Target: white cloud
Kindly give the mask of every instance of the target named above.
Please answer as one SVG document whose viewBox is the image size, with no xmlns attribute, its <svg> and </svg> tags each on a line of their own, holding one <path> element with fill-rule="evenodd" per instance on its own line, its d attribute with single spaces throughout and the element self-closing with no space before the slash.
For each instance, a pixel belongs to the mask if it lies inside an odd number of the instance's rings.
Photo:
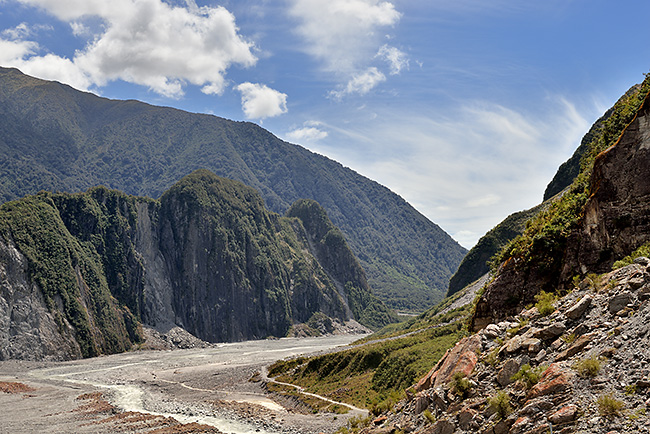
<svg viewBox="0 0 650 434">
<path fill-rule="evenodd" d="M 409 65 L 409 61 L 406 54 L 395 47 L 391 47 L 387 45 L 383 45 L 377 53 L 376 57 L 382 58 L 389 63 L 390 69 L 390 74 L 395 75 L 400 74 L 403 69 L 408 69 Z"/>
<path fill-rule="evenodd" d="M 371 67 L 361 73 L 353 75 L 353 76 L 344 88 L 330 92 L 330 96 L 336 99 L 340 99 L 347 95 L 354 94 L 364 95 L 368 93 L 380 83 L 386 80 L 386 76 L 375 67 Z"/>
<path fill-rule="evenodd" d="M 82 21 L 88 18 L 100 19 L 104 24 L 94 29 L 94 38 L 70 60 L 54 55 L 38 56 L 33 52 L 26 52 L 12 64 L 23 69 L 27 73 L 46 78 L 43 73 L 49 63 L 55 71 L 68 71 L 63 76 L 54 78 L 77 86 L 84 81 L 101 87 L 111 81 L 120 80 L 147 86 L 159 94 L 176 98 L 183 94 L 183 87 L 187 82 L 200 86 L 205 93 L 216 94 L 224 92 L 226 71 L 234 64 L 246 67 L 254 65 L 257 60 L 252 51 L 252 44 L 239 35 L 234 16 L 223 7 L 198 7 L 193 1 L 186 7 L 173 6 L 161 0 L 116 0 L 109 2 L 102 0 L 18 0 L 22 3 L 42 8 L 61 20 L 70 23 L 74 34 L 86 34 L 91 31 Z M 76 82 L 66 81 L 77 76 Z"/>
<path fill-rule="evenodd" d="M 300 143 L 312 143 L 324 139 L 328 136 L 328 132 L 320 128 L 321 122 L 309 121 L 304 123 L 303 127 L 294 129 L 287 134 L 287 138 L 293 141 Z"/>
<path fill-rule="evenodd" d="M 350 74 L 365 66 L 366 62 L 373 57 L 377 50 L 381 36 L 378 31 L 380 28 L 394 26 L 399 20 L 401 15 L 390 2 L 377 0 L 291 0 L 292 6 L 289 13 L 299 21 L 297 31 L 305 40 L 305 51 L 323 63 L 326 70 L 345 74 Z"/>
<path fill-rule="evenodd" d="M 287 112 L 286 99 L 287 101 L 287 95 L 261 84 L 247 82 L 236 86 L 236 89 L 242 93 L 242 108 L 247 118 L 252 119 L 263 119 L 269 117 L 275 117 Z"/>
</svg>

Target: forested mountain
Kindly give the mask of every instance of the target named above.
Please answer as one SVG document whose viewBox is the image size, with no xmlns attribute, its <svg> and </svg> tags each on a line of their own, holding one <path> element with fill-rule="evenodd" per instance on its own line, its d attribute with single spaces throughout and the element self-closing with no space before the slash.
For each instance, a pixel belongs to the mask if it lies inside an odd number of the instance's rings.
<svg viewBox="0 0 650 434">
<path fill-rule="evenodd" d="M 135 101 L 114 101 L 77 91 L 68 86 L 29 77 L 14 69 L 0 68 L 0 200 L 7 201 L 43 190 L 77 192 L 99 185 L 131 194 L 157 198 L 174 183 L 194 170 L 204 168 L 224 177 L 237 180 L 258 190 L 270 210 L 282 214 L 298 199 L 313 199 L 323 206 L 335 225 L 341 229 L 368 275 L 369 282 L 379 297 L 394 308 L 423 309 L 441 299 L 450 277 L 467 251 L 441 229 L 388 189 L 325 157 L 281 140 L 255 124 L 229 121 L 215 116 L 189 113 L 174 109 L 154 106 Z"/>
<path fill-rule="evenodd" d="M 218 342 L 285 336 L 293 325 L 307 323 L 314 314 L 343 322 L 354 318 L 371 327 L 380 327 L 397 319 L 371 292 L 364 273 L 342 235 L 315 201 L 301 201 L 292 207 L 292 217 L 282 217 L 265 209 L 259 193 L 237 181 L 221 178 L 206 170 L 199 170 L 183 178 L 157 200 L 132 196 L 100 186 L 83 193 L 42 193 L 0 205 L 0 325 L 0 358 L 63 359 L 125 351 L 142 340 L 141 323 L 165 330 L 178 325 L 203 340 Z"/>
</svg>

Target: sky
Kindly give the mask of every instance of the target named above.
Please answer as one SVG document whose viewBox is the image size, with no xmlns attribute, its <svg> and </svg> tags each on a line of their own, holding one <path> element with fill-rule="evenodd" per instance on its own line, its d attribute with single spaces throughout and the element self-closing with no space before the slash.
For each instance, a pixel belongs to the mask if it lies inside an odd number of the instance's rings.
<svg viewBox="0 0 650 434">
<path fill-rule="evenodd" d="M 628 89 L 650 72 L 650 44 L 645 43 L 650 1 L 639 0 L 231 0 L 0 0 L 0 66 L 15 67 L 32 76 L 59 81 L 108 98 L 130 99 L 259 124 L 281 138 L 327 156 L 392 189 L 467 248 L 509 214 L 537 205 L 559 165 L 571 155 L 592 123 Z"/>
</svg>

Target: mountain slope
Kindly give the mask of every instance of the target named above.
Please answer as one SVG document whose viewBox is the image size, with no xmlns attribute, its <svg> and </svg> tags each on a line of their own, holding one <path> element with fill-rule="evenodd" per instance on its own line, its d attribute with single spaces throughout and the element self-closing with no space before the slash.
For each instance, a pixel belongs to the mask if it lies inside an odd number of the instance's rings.
<svg viewBox="0 0 650 434">
<path fill-rule="evenodd" d="M 97 186 L 85 193 L 42 193 L 0 205 L 0 345 L 0 358 L 63 359 L 121 352 L 142 341 L 141 323 L 166 330 L 178 325 L 203 340 L 218 342 L 284 336 L 294 324 L 306 323 L 314 315 L 343 323 L 354 318 L 374 328 L 395 320 L 394 314 L 373 296 L 362 269 L 338 229 L 332 225 L 324 210 L 315 202 L 294 217 L 282 217 L 265 209 L 260 194 L 239 182 L 219 177 L 206 170 L 198 170 L 180 180 L 157 201 Z M 310 223 L 317 220 L 329 231 L 316 255 L 308 240 L 318 240 L 321 235 Z"/>
<path fill-rule="evenodd" d="M 379 297 L 393 307 L 420 310 L 442 299 L 447 283 L 466 251 L 441 229 L 388 189 L 327 158 L 281 140 L 254 124 L 230 121 L 213 116 L 189 113 L 174 109 L 152 106 L 135 101 L 111 101 L 53 82 L 47 82 L 23 75 L 18 70 L 0 68 L 0 200 L 6 201 L 42 190 L 83 191 L 99 184 L 131 194 L 158 197 L 175 182 L 196 169 L 205 168 L 221 176 L 237 180 L 258 190 L 271 211 L 283 214 L 295 200 L 306 198 L 315 200 L 323 206 L 332 220 L 343 232 L 368 275 L 371 285 Z"/>
</svg>

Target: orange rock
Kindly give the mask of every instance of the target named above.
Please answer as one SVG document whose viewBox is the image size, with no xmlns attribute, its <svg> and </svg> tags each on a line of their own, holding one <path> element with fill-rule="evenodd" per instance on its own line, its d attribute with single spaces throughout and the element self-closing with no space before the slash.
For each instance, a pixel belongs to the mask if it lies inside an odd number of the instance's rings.
<svg viewBox="0 0 650 434">
<path fill-rule="evenodd" d="M 468 376 L 471 374 L 478 360 L 477 352 L 482 348 L 480 338 L 477 334 L 463 339 L 457 343 L 455 347 L 447 351 L 443 357 L 429 373 L 419 381 L 415 390 L 420 391 L 446 384 L 450 381 L 456 372 L 461 372 Z"/>
<path fill-rule="evenodd" d="M 528 395 L 528 400 L 542 396 L 551 395 L 568 391 L 571 387 L 574 376 L 572 372 L 564 368 L 560 365 L 554 362 L 543 374 L 538 384 L 535 385 L 530 391 Z"/>
</svg>

